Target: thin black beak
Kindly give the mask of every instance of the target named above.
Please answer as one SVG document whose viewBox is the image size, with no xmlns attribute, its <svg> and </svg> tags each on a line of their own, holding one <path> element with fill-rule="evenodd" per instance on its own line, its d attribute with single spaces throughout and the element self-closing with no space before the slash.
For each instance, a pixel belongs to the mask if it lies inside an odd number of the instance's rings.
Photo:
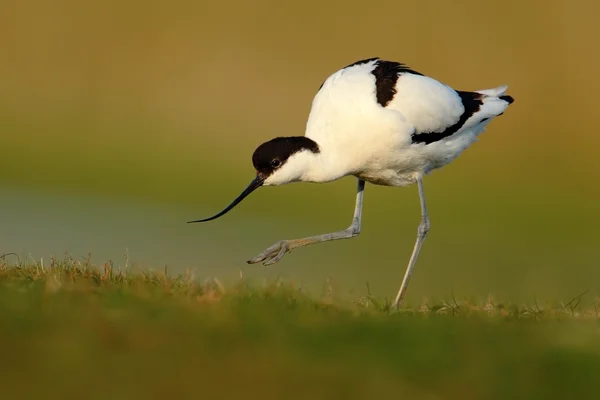
<svg viewBox="0 0 600 400">
<path fill-rule="evenodd" d="M 216 219 L 220 217 L 228 212 L 232 209 L 251 193 L 259 187 L 263 185 L 264 179 L 257 175 L 255 179 L 251 181 L 251 182 L 245 190 L 228 206 L 223 210 L 217 214 L 211 217 L 205 219 L 190 221 L 188 223 L 204 222 Z"/>
</svg>

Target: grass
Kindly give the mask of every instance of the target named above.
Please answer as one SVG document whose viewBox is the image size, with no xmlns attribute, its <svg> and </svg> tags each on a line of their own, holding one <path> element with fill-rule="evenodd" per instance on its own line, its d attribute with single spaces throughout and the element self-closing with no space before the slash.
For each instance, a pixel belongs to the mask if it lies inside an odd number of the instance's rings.
<svg viewBox="0 0 600 400">
<path fill-rule="evenodd" d="M 0 259 L 0 352 L 2 359 L 0 386 L 4 398 L 88 398 L 92 399 L 171 398 L 360 399 L 382 395 L 415 399 L 595 398 L 596 378 L 600 372 L 598 305 L 581 306 L 581 296 L 554 306 L 503 305 L 486 302 L 453 301 L 397 311 L 390 310 L 389 303 L 367 296 L 352 303 L 338 303 L 330 291 L 317 298 L 280 281 L 254 286 L 244 280 L 227 287 L 215 279 L 200 281 L 190 273 L 174 276 L 161 272 L 119 270 L 109 264 L 95 267 L 87 260 L 52 260 L 50 264 L 8 265 L 6 256 Z"/>
</svg>

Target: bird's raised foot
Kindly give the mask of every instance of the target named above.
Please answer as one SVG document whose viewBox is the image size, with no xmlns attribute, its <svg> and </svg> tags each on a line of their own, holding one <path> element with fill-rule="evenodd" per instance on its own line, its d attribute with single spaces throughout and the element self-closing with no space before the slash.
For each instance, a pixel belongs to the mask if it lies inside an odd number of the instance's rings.
<svg viewBox="0 0 600 400">
<path fill-rule="evenodd" d="M 285 240 L 281 240 L 266 249 L 261 253 L 257 256 L 246 262 L 249 264 L 253 264 L 261 262 L 266 266 L 276 263 L 282 259 L 285 254 L 291 251 L 291 249 L 289 245 L 289 241 Z"/>
</svg>

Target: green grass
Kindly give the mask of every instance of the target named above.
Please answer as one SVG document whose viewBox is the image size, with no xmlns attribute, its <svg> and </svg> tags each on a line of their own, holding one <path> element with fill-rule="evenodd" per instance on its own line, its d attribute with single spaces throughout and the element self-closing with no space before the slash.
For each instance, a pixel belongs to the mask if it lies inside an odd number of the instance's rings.
<svg viewBox="0 0 600 400">
<path fill-rule="evenodd" d="M 100 399 L 163 398 L 360 399 L 383 395 L 416 399 L 534 399 L 595 398 L 600 367 L 598 304 L 581 305 L 581 296 L 557 305 L 499 305 L 490 300 L 483 302 L 453 301 L 394 311 L 389 309 L 388 302 L 367 296 L 352 303 L 339 302 L 329 290 L 316 297 L 281 281 L 254 285 L 244 280 L 225 286 L 216 279 L 199 280 L 189 273 L 172 277 L 166 272 L 119 270 L 109 264 L 95 267 L 87 260 L 69 259 L 26 265 L 8 265 L 5 256 L 0 267 L 0 352 L 2 359 L 0 386 L 4 398 L 81 398 Z"/>
</svg>

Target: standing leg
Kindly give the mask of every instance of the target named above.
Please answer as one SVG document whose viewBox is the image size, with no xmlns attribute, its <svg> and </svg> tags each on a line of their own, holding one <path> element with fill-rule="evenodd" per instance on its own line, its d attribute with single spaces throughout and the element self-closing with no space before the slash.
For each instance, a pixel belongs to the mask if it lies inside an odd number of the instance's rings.
<svg viewBox="0 0 600 400">
<path fill-rule="evenodd" d="M 355 208 L 352 223 L 349 228 L 341 231 L 314 236 L 299 239 L 289 240 L 282 240 L 269 247 L 260 254 L 247 262 L 250 264 L 261 262 L 265 265 L 270 265 L 277 262 L 288 252 L 292 251 L 293 249 L 317 243 L 334 240 L 351 238 L 356 236 L 360 233 L 361 227 L 362 206 L 365 181 L 358 178 L 358 183 Z"/>
<path fill-rule="evenodd" d="M 417 182 L 421 208 L 421 222 L 418 228 L 418 232 L 416 241 L 399 291 L 392 306 L 394 308 L 398 307 L 400 302 L 403 300 L 421 248 L 428 232 L 430 228 L 430 223 L 427 211 L 423 186 L 422 177 L 418 177 Z"/>
</svg>

